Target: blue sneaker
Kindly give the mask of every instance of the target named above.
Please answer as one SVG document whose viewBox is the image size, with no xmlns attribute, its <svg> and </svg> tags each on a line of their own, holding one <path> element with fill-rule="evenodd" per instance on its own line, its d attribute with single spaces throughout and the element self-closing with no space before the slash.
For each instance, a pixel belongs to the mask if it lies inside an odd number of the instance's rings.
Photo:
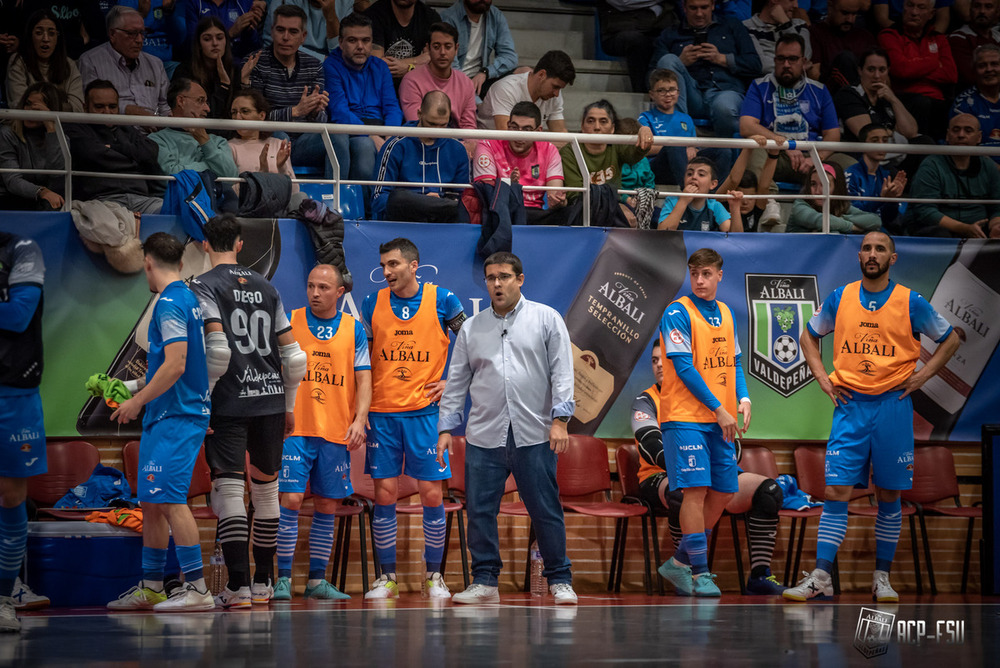
<svg viewBox="0 0 1000 668">
<path fill-rule="evenodd" d="M 721 597 L 721 591 L 715 583 L 716 575 L 711 573 L 703 573 L 698 576 L 693 578 L 693 592 L 696 597 Z"/>
<path fill-rule="evenodd" d="M 292 601 L 291 582 L 289 577 L 279 577 L 274 586 L 271 600 L 280 601 Z"/>
<path fill-rule="evenodd" d="M 779 583 L 774 575 L 767 568 L 766 575 L 759 577 L 753 577 L 749 578 L 746 584 L 746 593 L 749 595 L 782 595 L 786 588 Z"/>
<path fill-rule="evenodd" d="M 690 566 L 680 564 L 671 557 L 656 570 L 665 579 L 675 586 L 676 595 L 687 596 L 691 596 L 693 589 L 692 574 Z"/>
<path fill-rule="evenodd" d="M 304 593 L 304 598 L 307 599 L 311 598 L 321 600 L 347 600 L 352 597 L 340 591 L 333 585 L 325 580 L 321 580 L 320 583 L 313 587 L 307 586 Z"/>
</svg>

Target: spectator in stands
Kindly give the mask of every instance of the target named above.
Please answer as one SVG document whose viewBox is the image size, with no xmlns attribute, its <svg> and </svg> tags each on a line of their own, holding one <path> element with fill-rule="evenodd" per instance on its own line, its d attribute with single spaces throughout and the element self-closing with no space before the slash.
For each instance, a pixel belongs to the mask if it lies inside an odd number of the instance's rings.
<svg viewBox="0 0 1000 668">
<path fill-rule="evenodd" d="M 679 84 L 677 76 L 673 71 L 665 69 L 655 69 L 649 76 L 649 97 L 653 104 L 653 108 L 640 114 L 638 122 L 651 129 L 654 137 L 673 137 L 696 138 L 695 123 L 690 116 L 676 109 L 679 92 Z M 688 162 L 699 152 L 692 146 L 663 146 L 654 144 L 650 149 L 648 161 L 654 174 L 655 183 L 680 186 Z"/>
<path fill-rule="evenodd" d="M 842 87 L 858 84 L 857 72 L 859 60 L 863 53 L 877 45 L 876 36 L 856 20 L 862 15 L 867 4 L 865 0 L 830 0 L 828 4 L 828 12 L 823 21 L 813 22 L 809 28 L 813 63 L 808 73 L 811 78 L 823 82 L 833 93 Z"/>
<path fill-rule="evenodd" d="M 789 34 L 779 38 L 775 53 L 775 72 L 754 81 L 749 89 L 741 111 L 740 130 L 744 138 L 758 134 L 781 143 L 787 140 L 839 141 L 841 133 L 832 98 L 824 85 L 805 76 L 804 42 L 799 35 Z M 812 162 L 799 149 L 783 152 L 776 167 L 775 178 L 782 181 L 795 180 L 812 168 Z M 824 159 L 833 151 L 820 151 L 820 157 Z"/>
<path fill-rule="evenodd" d="M 661 0 L 598 0 L 598 11 L 601 46 L 607 54 L 626 58 L 632 91 L 638 93 L 647 92 L 647 74 L 654 50 L 654 42 L 661 32 L 676 21 L 674 3 Z"/>
<path fill-rule="evenodd" d="M 437 12 L 429 7 L 421 0 L 377 0 L 365 12 L 372 19 L 373 35 L 373 45 L 372 54 L 384 60 L 388 66 L 397 86 L 407 72 L 420 65 L 426 64 L 430 59 L 427 49 L 431 25 L 441 20 Z"/>
<path fill-rule="evenodd" d="M 255 130 L 240 129 L 228 141 L 238 173 L 246 171 L 257 172 L 282 173 L 293 179 L 295 178 L 291 156 L 291 140 L 274 137 L 270 132 Z M 260 91 L 253 89 L 245 89 L 238 92 L 231 105 L 231 119 L 236 120 L 264 121 L 271 106 Z M 292 183 L 292 192 L 299 192 L 298 184 Z"/>
<path fill-rule="evenodd" d="M 667 197 L 661 209 L 658 230 L 689 230 L 735 232 L 743 232 L 741 215 L 742 192 L 733 190 L 727 192 L 734 197 L 728 200 L 728 208 L 719 200 L 704 196 L 714 192 L 719 183 L 716 167 L 710 159 L 696 155 L 688 164 L 684 179 L 684 186 L 680 195 Z"/>
<path fill-rule="evenodd" d="M 154 115 L 166 116 L 171 110 L 166 98 L 169 82 L 163 64 L 160 60 L 142 51 L 145 30 L 143 17 L 136 10 L 116 5 L 107 13 L 107 27 L 109 41 L 86 52 L 78 61 L 84 87 L 96 79 L 105 79 L 111 81 L 119 95 L 120 110 L 122 114 L 147 116 Z"/>
<path fill-rule="evenodd" d="M 893 174 L 883 163 L 886 159 L 887 153 L 884 149 L 864 152 L 860 160 L 845 171 L 845 175 L 848 193 L 852 196 L 900 198 L 905 188 L 907 179 L 906 171 L 900 170 Z M 896 225 L 899 212 L 899 204 L 895 202 L 882 202 L 875 200 L 859 200 L 850 202 L 858 209 L 879 215 L 883 228 L 895 234 L 900 232 Z M 875 123 L 869 123 L 858 132 L 858 140 L 867 143 L 888 144 L 892 142 L 892 131 Z"/>
<path fill-rule="evenodd" d="M 975 70 L 973 64 L 973 53 L 977 47 L 985 44 L 1000 45 L 1000 10 L 1000 0 L 972 0 L 970 4 L 969 21 L 948 35 L 948 40 L 957 69 L 960 89 L 973 85 L 975 78 Z"/>
<path fill-rule="evenodd" d="M 59 34 L 55 16 L 49 10 L 40 10 L 33 13 L 28 19 L 16 53 L 9 59 L 6 82 L 7 100 L 20 100 L 25 90 L 30 84 L 41 81 L 52 83 L 65 94 L 71 111 L 83 111 L 83 89 L 81 76 L 75 62 L 66 56 L 65 45 Z"/>
<path fill-rule="evenodd" d="M 858 71 L 860 83 L 854 86 L 841 88 L 834 97 L 835 107 L 844 129 L 843 141 L 855 142 L 861 129 L 871 123 L 880 125 L 899 135 L 896 143 L 903 143 L 918 136 L 919 132 L 917 121 L 893 91 L 890 75 L 889 56 L 882 48 L 876 47 L 862 54 Z"/>
<path fill-rule="evenodd" d="M 518 57 L 506 18 L 499 8 L 492 6 L 492 0 L 457 0 L 452 6 L 440 12 L 441 20 L 454 26 L 459 32 L 457 55 L 453 67 L 471 79 L 477 96 L 483 97 L 494 82 L 513 72 L 518 63 Z"/>
<path fill-rule="evenodd" d="M 769 193 L 780 152 L 768 150 L 766 159 L 759 176 L 747 168 L 753 149 L 742 150 L 725 181 L 717 188 L 715 192 L 739 191 L 743 196 L 740 202 L 741 221 L 744 232 L 764 232 L 779 231 L 775 228 L 782 223 L 780 207 L 774 199 L 749 199 L 747 196 Z M 767 140 L 762 136 L 750 137 L 763 146 Z"/>
<path fill-rule="evenodd" d="M 933 0 L 905 0 L 904 11 L 900 23 L 879 33 L 879 45 L 887 51 L 895 91 L 902 102 L 918 121 L 919 131 L 937 139 L 941 138 L 941 128 L 945 127 L 948 109 L 947 89 L 957 81 L 957 71 L 947 38 L 935 29 Z"/>
<path fill-rule="evenodd" d="M 918 236 L 980 238 L 987 237 L 1000 238 L 1000 204 L 964 204 L 965 199 L 1000 199 L 1000 173 L 993 162 L 984 156 L 956 155 L 930 155 L 924 159 L 914 177 L 911 190 L 923 197 L 937 202 L 911 203 L 904 216 L 904 226 L 908 234 Z M 972 114 L 959 114 L 950 119 L 945 141 L 952 146 L 978 146 L 981 136 L 978 120 Z"/>
<path fill-rule="evenodd" d="M 478 143 L 472 164 L 473 181 L 493 183 L 498 179 L 508 178 L 521 185 L 558 187 L 564 184 L 562 161 L 558 150 L 551 142 L 523 140 L 483 140 Z M 566 192 L 559 190 L 523 190 L 523 199 L 528 223 L 556 225 L 562 222 L 560 216 L 565 212 Z M 533 102 L 518 102 L 511 111 L 507 129 L 513 131 L 528 132 L 541 131 L 541 112 Z M 548 208 L 543 208 L 547 198 Z"/>
<path fill-rule="evenodd" d="M 621 184 L 621 165 L 634 164 L 644 159 L 653 143 L 653 133 L 647 126 L 640 126 L 635 145 L 586 143 L 581 145 L 583 156 L 588 172 L 587 183 L 600 186 L 606 185 L 614 190 L 614 200 L 618 200 L 618 190 Z M 619 120 L 614 108 L 607 100 L 601 99 L 584 107 L 581 132 L 588 134 L 614 134 Z M 572 145 L 568 144 L 560 149 L 566 186 L 579 188 L 585 185 Z M 621 214 L 630 227 L 636 227 L 637 221 L 651 214 L 651 210 L 634 213 L 626 204 L 620 203 Z M 567 199 L 572 202 L 580 197 L 581 192 L 570 192 Z M 607 222 L 607 226 L 613 226 L 612 222 Z"/>
<path fill-rule="evenodd" d="M 715 0 L 683 0 L 684 15 L 680 26 L 667 28 L 657 39 L 652 62 L 658 68 L 670 69 L 677 74 L 680 87 L 678 109 L 696 119 L 710 121 L 716 135 L 722 137 L 731 137 L 739 131 L 739 116 L 748 80 L 761 75 L 761 63 L 752 39 L 743 24 L 733 18 L 717 18 L 713 16 Z"/>
<path fill-rule="evenodd" d="M 640 229 L 649 229 L 652 222 L 652 217 L 656 199 L 656 187 L 655 178 L 648 160 L 641 160 L 633 164 L 625 163 L 621 165 L 621 191 L 635 191 L 634 195 L 624 192 L 619 193 L 619 200 L 626 205 L 636 218 L 636 226 Z M 615 134 L 636 136 L 641 126 L 637 119 L 627 117 L 617 119 Z M 646 218 L 641 218 L 636 212 L 641 212 Z"/>
<path fill-rule="evenodd" d="M 800 18 L 793 18 L 792 13 L 796 6 L 796 0 L 765 0 L 759 12 L 743 22 L 752 39 L 761 63 L 761 70 L 763 74 L 773 73 L 775 65 L 774 60 L 775 46 L 779 38 L 786 34 L 795 34 L 801 36 L 805 45 L 805 59 L 812 61 L 812 51 L 808 23 Z"/>
<path fill-rule="evenodd" d="M 899 23 L 904 22 L 906 14 L 906 0 L 873 0 L 872 5 L 872 13 L 877 27 L 883 29 L 889 28 Z M 948 29 L 950 22 L 950 8 L 955 0 L 929 0 L 930 4 L 929 10 L 931 14 L 930 18 L 933 22 L 933 27 L 936 32 L 944 34 Z"/>
<path fill-rule="evenodd" d="M 47 9 L 56 17 L 59 32 L 66 46 L 66 55 L 79 63 L 81 55 L 86 51 L 107 41 L 109 36 L 106 28 L 105 15 L 100 0 L 11 0 L 3 3 L 19 7 L 23 13 L 18 18 L 17 26 L 12 34 L 19 36 L 23 33 L 23 19 L 37 9 Z"/>
<path fill-rule="evenodd" d="M 363 13 L 353 12 L 340 21 L 339 45 L 324 62 L 325 84 L 329 99 L 329 116 L 331 122 L 344 124 L 394 126 L 402 125 L 403 119 L 389 69 L 384 61 L 371 55 L 373 38 L 371 19 Z M 351 179 L 369 180 L 374 172 L 376 154 L 386 140 L 381 135 L 331 135 L 342 175 L 347 174 Z M 370 208 L 370 187 L 365 186 L 365 201 Z"/>
<path fill-rule="evenodd" d="M 465 149 L 461 143 L 452 138 L 396 137 L 387 141 L 380 151 L 376 176 L 377 181 L 452 184 L 469 184 L 469 160 Z M 380 220 L 452 223 L 457 221 L 459 189 L 434 185 L 407 187 L 380 185 L 374 189 L 373 216 Z M 418 116 L 417 127 L 444 129 L 448 127 L 451 112 L 449 99 L 443 92 L 434 90 L 425 95 Z"/>
<path fill-rule="evenodd" d="M 64 160 L 55 131 L 55 123 L 50 121 L 16 120 L 10 124 L 0 127 L 0 168 L 13 169 L 64 169 Z M 0 209 L 29 210 L 58 210 L 64 205 L 63 192 L 64 177 L 60 175 L 47 175 L 16 172 L 0 173 Z M 48 82 L 38 82 L 27 87 L 17 108 L 36 111 L 62 111 L 64 103 L 61 91 Z"/>
<path fill-rule="evenodd" d="M 208 96 L 210 118 L 229 118 L 230 107 L 235 86 L 233 82 L 241 81 L 241 73 L 234 69 L 230 41 L 224 25 L 214 16 L 205 16 L 198 24 L 188 58 L 177 67 L 175 77 L 189 78 L 199 83 L 205 90 Z"/>
<path fill-rule="evenodd" d="M 272 41 L 271 34 L 274 18 L 274 10 L 281 5 L 294 5 L 300 7 L 307 16 L 306 26 L 307 36 L 301 50 L 321 61 L 338 45 L 338 37 L 340 30 L 340 20 L 351 14 L 354 8 L 353 0 L 273 0 L 269 5 L 262 32 L 263 45 L 268 48 Z"/>
<path fill-rule="evenodd" d="M 219 177 L 236 177 L 238 174 L 231 149 L 224 138 L 210 133 L 205 128 L 163 128 L 149 136 L 159 147 L 158 162 L 163 173 L 171 175 L 186 169 L 201 171 L 209 170 Z M 208 118 L 207 94 L 199 83 L 185 78 L 175 78 L 168 91 L 168 99 L 173 117 L 194 118 Z"/>
<path fill-rule="evenodd" d="M 196 39 L 195 32 L 200 20 L 208 16 L 214 16 L 222 23 L 231 41 L 234 61 L 239 65 L 252 53 L 260 49 L 262 45 L 261 31 L 267 9 L 267 0 L 180 0 L 183 20 L 186 31 L 185 43 L 192 47 Z"/>
<path fill-rule="evenodd" d="M 532 102 L 538 106 L 542 115 L 542 125 L 547 131 L 566 132 L 566 128 L 561 90 L 575 81 L 576 71 L 571 59 L 565 52 L 554 50 L 546 53 L 541 57 L 532 72 L 508 75 L 492 86 L 478 110 L 478 128 L 506 130 L 511 110 L 519 101 Z"/>
<path fill-rule="evenodd" d="M 795 200 L 786 231 L 791 233 L 810 232 L 821 232 L 823 227 L 823 199 L 816 197 L 822 195 L 822 185 L 814 167 L 810 163 L 801 193 L 814 196 Z M 852 205 L 849 200 L 830 200 L 830 232 L 851 233 L 861 233 L 881 229 L 881 218 L 876 214 L 863 211 Z M 823 169 L 829 182 L 830 194 L 844 196 L 848 194 L 844 172 L 839 165 L 832 163 L 823 163 Z"/>
<path fill-rule="evenodd" d="M 967 113 L 976 117 L 979 123 L 981 134 L 981 144 L 985 146 L 1000 146 L 1000 45 L 986 44 L 976 48 L 973 57 L 973 63 L 975 71 L 975 85 L 958 96 L 955 101 L 951 111 L 952 115 Z M 1000 162 L 1000 156 L 994 156 L 994 160 Z"/>
<path fill-rule="evenodd" d="M 439 90 L 445 93 L 451 102 L 452 115 L 451 126 L 466 129 L 476 129 L 476 93 L 472 80 L 459 70 L 453 70 L 452 66 L 457 48 L 458 30 L 449 23 L 437 22 L 431 26 L 428 47 L 430 59 L 426 64 L 417 66 L 406 74 L 399 86 L 399 98 L 404 117 L 408 122 L 417 120 L 419 108 L 426 93 L 432 90 Z"/>
<path fill-rule="evenodd" d="M 184 34 L 183 17 L 177 10 L 178 0 L 114 0 L 116 5 L 136 9 L 144 18 L 145 33 L 143 51 L 163 62 L 167 76 L 171 78 L 179 62 L 174 57 L 174 42 L 182 43 L 178 36 Z"/>
<path fill-rule="evenodd" d="M 160 184 L 139 179 L 118 178 L 109 174 L 137 174 L 158 175 L 162 174 L 158 161 L 158 144 L 134 127 L 124 125 L 70 124 L 67 129 L 74 169 L 82 171 L 101 172 L 110 175 L 98 178 L 73 176 L 73 195 L 76 200 L 96 200 L 117 202 L 132 212 L 159 214 L 163 199 L 152 194 Z M 116 115 L 120 113 L 117 92 L 110 81 L 98 79 L 88 84 L 86 91 L 86 113 Z"/>
<path fill-rule="evenodd" d="M 255 56 L 248 81 L 244 78 L 244 86 L 260 90 L 271 106 L 268 116 L 268 120 L 319 123 L 326 122 L 329 98 L 325 90 L 323 63 L 298 49 L 306 40 L 306 16 L 302 9 L 294 5 L 281 5 L 274 10 L 274 21 L 272 29 L 272 45 Z M 328 177 L 332 172 L 321 135 L 316 133 L 299 133 L 291 135 L 292 150 L 291 159 L 295 165 L 321 169 Z"/>
</svg>

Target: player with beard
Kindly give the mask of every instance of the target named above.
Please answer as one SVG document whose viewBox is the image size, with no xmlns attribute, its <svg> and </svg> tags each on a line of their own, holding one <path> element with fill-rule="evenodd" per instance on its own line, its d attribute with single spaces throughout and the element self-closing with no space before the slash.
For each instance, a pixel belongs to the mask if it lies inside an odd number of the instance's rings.
<svg viewBox="0 0 1000 668">
<path fill-rule="evenodd" d="M 913 486 L 913 407 L 909 396 L 943 368 L 959 346 L 959 336 L 921 295 L 889 279 L 889 269 L 898 260 L 893 239 L 883 232 L 873 231 L 864 236 L 859 254 L 862 279 L 834 290 L 810 320 L 800 344 L 805 358 L 820 387 L 835 403 L 831 434 L 827 444 L 825 501 L 818 531 L 816 568 L 782 596 L 799 602 L 833 595 L 831 574 L 838 549 L 846 533 L 850 497 L 854 486 L 867 486 L 870 468 L 879 504 L 875 527 L 876 561 L 872 587 L 873 597 L 878 602 L 899 601 L 888 580 L 901 526 L 900 492 Z M 821 359 L 818 338 L 833 332 L 833 373 L 828 375 Z M 940 344 L 927 362 L 918 368 L 921 333 Z"/>
</svg>

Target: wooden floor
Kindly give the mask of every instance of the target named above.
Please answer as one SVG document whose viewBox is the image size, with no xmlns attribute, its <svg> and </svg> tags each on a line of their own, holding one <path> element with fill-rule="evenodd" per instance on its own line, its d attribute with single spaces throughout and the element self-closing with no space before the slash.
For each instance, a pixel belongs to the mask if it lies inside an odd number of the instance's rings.
<svg viewBox="0 0 1000 668">
<path fill-rule="evenodd" d="M 539 666 L 556 668 L 595 665 L 678 665 L 705 668 L 736 666 L 933 666 L 937 668 L 1000 666 L 1000 598 L 949 595 L 905 597 L 898 605 L 873 604 L 866 594 L 844 594 L 828 602 L 790 603 L 781 599 L 725 595 L 719 600 L 633 595 L 580 595 L 580 606 L 554 606 L 551 599 L 504 593 L 500 605 L 461 606 L 447 602 L 439 605 L 409 593 L 396 600 L 367 602 L 360 597 L 338 604 L 299 600 L 241 611 L 171 614 L 139 613 L 109 614 L 102 608 L 58 609 L 22 614 L 22 634 L 0 636 L 0 665 L 61 666 L 301 666 Z M 854 646 L 864 608 L 893 616 L 890 638 L 867 645 L 883 655 L 868 658 Z"/>
</svg>

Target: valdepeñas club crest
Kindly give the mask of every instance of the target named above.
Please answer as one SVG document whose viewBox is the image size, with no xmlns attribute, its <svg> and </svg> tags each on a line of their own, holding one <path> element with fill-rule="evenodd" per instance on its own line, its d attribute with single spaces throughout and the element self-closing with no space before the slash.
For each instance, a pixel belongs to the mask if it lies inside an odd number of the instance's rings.
<svg viewBox="0 0 1000 668">
<path fill-rule="evenodd" d="M 746 291 L 748 303 L 750 350 L 750 374 L 785 397 L 789 397 L 814 379 L 801 352 L 799 340 L 807 322 L 820 305 L 816 276 L 810 275 L 746 274 Z"/>
</svg>

